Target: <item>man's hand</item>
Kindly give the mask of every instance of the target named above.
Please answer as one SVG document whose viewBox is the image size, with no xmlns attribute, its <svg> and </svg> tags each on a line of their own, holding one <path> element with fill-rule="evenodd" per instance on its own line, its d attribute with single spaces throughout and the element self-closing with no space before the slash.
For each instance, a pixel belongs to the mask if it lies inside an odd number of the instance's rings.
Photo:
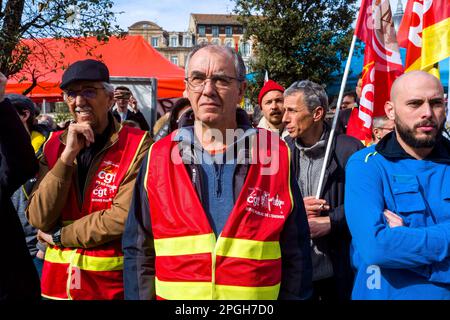
<svg viewBox="0 0 450 320">
<path fill-rule="evenodd" d="M 383 213 L 390 228 L 396 228 L 394 227 L 404 226 L 404 223 L 402 218 L 391 211 L 387 209 L 385 209 Z"/>
<path fill-rule="evenodd" d="M 331 222 L 329 217 L 327 216 L 323 216 L 325 217 L 308 217 L 308 222 L 310 230 L 311 237 L 312 239 L 322 237 L 330 233 L 331 229 Z"/>
<path fill-rule="evenodd" d="M 326 211 L 330 209 L 330 207 L 327 203 L 326 200 L 321 199 L 317 199 L 313 196 L 303 197 L 306 213 L 308 218 L 311 217 L 319 217 L 321 213 L 321 211 Z"/>
<path fill-rule="evenodd" d="M 90 125 L 86 123 L 73 123 L 69 125 L 68 130 L 66 146 L 64 150 L 61 155 L 61 159 L 64 164 L 71 166 L 76 158 L 81 149 L 88 146 L 92 143 L 94 143 L 94 133 Z"/>
<path fill-rule="evenodd" d="M 139 111 L 137 105 L 137 101 L 132 94 L 131 96 L 130 94 L 129 104 L 131 107 L 134 113 L 137 113 Z"/>
<path fill-rule="evenodd" d="M 4 100 L 5 92 L 6 87 L 7 79 L 3 74 L 3 73 L 0 72 L 0 102 L 2 102 Z"/>
<path fill-rule="evenodd" d="M 38 230 L 37 236 L 37 240 L 41 242 L 46 243 L 51 245 L 55 245 L 54 241 L 53 243 L 53 238 L 51 234 L 49 234 L 45 233 L 40 230 Z"/>
</svg>

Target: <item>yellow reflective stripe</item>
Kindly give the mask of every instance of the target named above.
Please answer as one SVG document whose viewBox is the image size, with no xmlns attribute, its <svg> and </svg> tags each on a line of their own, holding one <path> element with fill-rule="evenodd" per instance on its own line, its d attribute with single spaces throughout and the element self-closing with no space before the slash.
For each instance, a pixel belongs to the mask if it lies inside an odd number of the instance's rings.
<svg viewBox="0 0 450 320">
<path fill-rule="evenodd" d="M 259 260 L 268 260 L 277 259 L 281 258 L 281 251 L 280 246 L 278 241 L 261 241 L 242 239 L 219 237 L 217 249 L 216 254 L 221 256 L 252 259 Z"/>
<path fill-rule="evenodd" d="M 221 300 L 275 300 L 278 298 L 280 287 L 280 283 L 273 286 L 259 287 L 230 286 L 226 285 L 216 285 L 215 288 L 216 299 Z"/>
<path fill-rule="evenodd" d="M 212 294 L 212 284 L 209 282 L 178 282 L 162 281 L 155 277 L 155 286 L 156 294 L 160 297 L 167 300 L 211 300 Z"/>
<path fill-rule="evenodd" d="M 79 268 L 83 270 L 92 271 L 112 271 L 123 270 L 123 256 L 113 257 L 96 257 L 78 254 L 77 255 L 77 259 L 73 266 Z"/>
<path fill-rule="evenodd" d="M 161 239 L 155 239 L 154 242 L 155 252 L 157 256 L 172 256 L 193 254 L 206 253 L 211 253 L 214 247 L 216 241 L 214 233 L 200 235 L 190 236 L 177 237 Z"/>
<path fill-rule="evenodd" d="M 163 299 L 172 300 L 210 300 L 212 297 L 212 284 L 209 282 L 178 282 L 162 281 L 156 278 L 155 279 L 155 284 L 156 294 Z M 214 298 L 222 300 L 228 299 L 237 300 L 274 300 L 278 298 L 280 283 L 273 286 L 259 287 L 229 286 L 230 285 L 215 285 L 215 294 Z"/>
<path fill-rule="evenodd" d="M 45 257 L 45 261 L 47 261 L 51 263 L 56 263 L 69 264 L 72 256 L 76 251 L 78 249 L 68 250 L 60 250 L 50 246 L 46 248 Z"/>
<path fill-rule="evenodd" d="M 85 255 L 76 252 L 77 249 L 71 250 L 64 250 L 64 251 L 50 247 L 48 247 L 45 256 L 45 260 L 51 263 L 70 264 L 71 267 L 75 267 L 83 270 L 92 271 L 106 271 L 123 270 L 123 256 L 113 257 L 97 257 Z"/>
</svg>

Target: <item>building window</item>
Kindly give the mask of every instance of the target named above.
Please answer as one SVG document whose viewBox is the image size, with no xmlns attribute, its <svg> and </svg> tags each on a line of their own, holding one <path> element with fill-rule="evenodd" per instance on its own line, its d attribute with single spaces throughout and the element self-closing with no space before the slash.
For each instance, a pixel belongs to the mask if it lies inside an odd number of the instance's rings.
<svg viewBox="0 0 450 320">
<path fill-rule="evenodd" d="M 250 44 L 247 42 L 245 42 L 241 44 L 241 53 L 242 57 L 246 57 L 250 56 Z"/>
<path fill-rule="evenodd" d="M 226 40 L 225 45 L 227 47 L 233 48 L 233 41 L 231 40 Z"/>
<path fill-rule="evenodd" d="M 170 61 L 174 64 L 178 66 L 178 56 L 171 56 L 170 59 Z"/>
<path fill-rule="evenodd" d="M 159 37 L 151 37 L 151 45 L 154 47 L 158 47 L 159 45 Z"/>
<path fill-rule="evenodd" d="M 220 43 L 219 39 L 216 38 L 214 39 L 210 42 L 214 45 L 219 45 Z"/>
<path fill-rule="evenodd" d="M 170 46 L 173 47 L 177 47 L 178 45 L 178 37 L 176 36 L 171 36 L 170 39 Z"/>
<path fill-rule="evenodd" d="M 191 41 L 191 37 L 189 36 L 185 36 L 183 40 L 184 41 L 183 46 L 186 47 L 190 47 L 192 46 Z"/>
<path fill-rule="evenodd" d="M 227 37 L 231 37 L 232 35 L 232 28 L 231 26 L 227 26 L 226 29 L 226 35 Z"/>
<path fill-rule="evenodd" d="M 199 36 L 200 36 L 204 37 L 206 33 L 205 26 L 199 26 Z"/>
<path fill-rule="evenodd" d="M 213 26 L 212 29 L 212 33 L 213 37 L 218 37 L 219 33 L 219 29 L 218 26 Z"/>
</svg>

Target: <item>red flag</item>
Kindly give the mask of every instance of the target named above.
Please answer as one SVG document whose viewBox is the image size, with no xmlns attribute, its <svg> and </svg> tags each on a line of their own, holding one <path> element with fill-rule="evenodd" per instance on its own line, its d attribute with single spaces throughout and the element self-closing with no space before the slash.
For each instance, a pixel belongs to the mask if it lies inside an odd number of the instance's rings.
<svg viewBox="0 0 450 320">
<path fill-rule="evenodd" d="M 359 109 L 351 114 L 347 129 L 347 134 L 355 137 L 363 141 L 367 144 L 372 140 L 371 130 L 373 117 L 385 115 L 384 104 L 389 98 L 390 89 L 394 80 L 403 72 L 403 69 L 390 8 L 389 0 L 363 0 L 361 6 L 357 23 L 355 30 L 355 35 L 365 42 L 364 66 L 362 76 L 362 85 Z"/>
<path fill-rule="evenodd" d="M 407 3 L 402 21 L 399 28 L 397 38 L 400 46 L 407 49 L 405 68 L 406 72 L 414 70 L 428 70 L 432 68 L 434 64 L 450 56 L 450 2 L 447 0 L 410 0 Z"/>
</svg>

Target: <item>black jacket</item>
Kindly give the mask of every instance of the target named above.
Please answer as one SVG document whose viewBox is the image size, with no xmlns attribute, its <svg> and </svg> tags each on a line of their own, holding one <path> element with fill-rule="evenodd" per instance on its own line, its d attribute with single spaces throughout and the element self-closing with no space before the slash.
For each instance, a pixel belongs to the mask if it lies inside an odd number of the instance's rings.
<svg viewBox="0 0 450 320">
<path fill-rule="evenodd" d="M 150 130 L 149 126 L 143 114 L 139 111 L 135 113 L 129 110 L 127 110 L 126 120 L 131 120 L 137 122 L 139 125 L 141 130 L 148 131 Z M 113 110 L 113 115 L 120 124 L 122 121 L 121 117 L 117 110 Z"/>
<path fill-rule="evenodd" d="M 40 298 L 40 289 L 39 278 L 26 245 L 24 231 L 10 199 L 15 190 L 16 190 L 37 172 L 38 166 L 29 136 L 15 111 L 6 98 L 0 105 L 0 223 L 0 241 L 3 245 L 2 258 L 0 264 L 0 300 L 31 300 Z"/>
<path fill-rule="evenodd" d="M 351 236 L 346 221 L 344 209 L 345 169 L 348 160 L 353 153 L 363 148 L 363 144 L 358 140 L 352 137 L 342 134 L 338 134 L 334 139 L 331 149 L 331 153 L 325 174 L 321 197 L 327 201 L 331 208 L 328 212 L 322 211 L 323 215 L 329 215 L 331 222 L 331 233 L 324 237 L 328 240 L 328 247 L 330 251 L 330 256 L 340 298 L 343 300 L 349 300 L 351 296 L 354 274 L 351 267 L 350 260 L 350 246 Z M 287 136 L 286 141 L 292 152 L 292 160 L 294 164 L 294 176 L 297 178 L 299 174 L 299 149 L 295 146 L 295 142 L 293 138 Z M 328 141 L 330 130 L 329 126 L 325 124 L 325 139 Z"/>
<path fill-rule="evenodd" d="M 122 240 L 124 255 L 124 277 L 125 299 L 136 300 L 145 300 L 154 298 L 155 256 L 151 231 L 148 197 L 145 191 L 145 177 L 146 159 L 143 164 L 137 180 L 128 218 Z M 291 179 L 291 185 L 294 201 L 293 211 L 286 222 L 280 238 L 282 257 L 282 276 L 279 299 L 307 299 L 311 293 L 312 270 L 309 243 L 309 229 L 306 218 L 303 202 L 294 199 L 302 199 L 296 180 Z M 185 164 L 186 169 L 190 176 L 200 201 L 207 190 L 202 190 L 201 171 L 196 164 Z M 248 171 L 249 165 L 242 164 L 237 166 L 234 175 L 234 202 L 240 193 Z M 238 125 L 242 128 L 246 127 L 250 128 L 247 116 L 238 111 L 237 116 Z"/>
</svg>

